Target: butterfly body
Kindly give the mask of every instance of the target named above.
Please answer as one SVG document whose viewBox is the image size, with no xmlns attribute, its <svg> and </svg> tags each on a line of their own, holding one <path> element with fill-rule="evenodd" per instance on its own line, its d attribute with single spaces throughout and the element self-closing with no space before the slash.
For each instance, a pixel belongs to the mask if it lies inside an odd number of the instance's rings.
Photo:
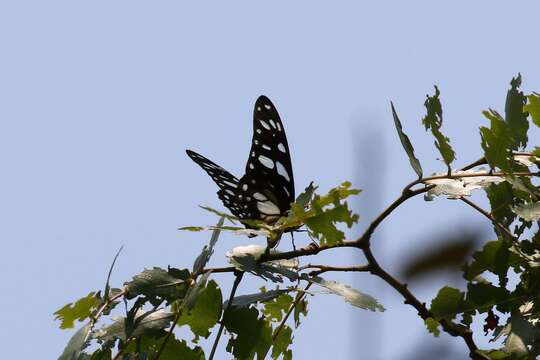
<svg viewBox="0 0 540 360">
<path fill-rule="evenodd" d="M 218 196 L 229 210 L 241 220 L 260 220 L 271 224 L 282 216 L 286 216 L 295 197 L 294 182 L 292 167 L 289 150 L 284 128 L 278 113 L 271 101 L 266 96 L 261 96 L 256 100 L 253 116 L 253 132 L 252 143 L 244 175 L 239 179 L 218 165 L 201 155 L 190 150 L 186 150 L 189 157 L 206 171 L 219 187 Z"/>
</svg>

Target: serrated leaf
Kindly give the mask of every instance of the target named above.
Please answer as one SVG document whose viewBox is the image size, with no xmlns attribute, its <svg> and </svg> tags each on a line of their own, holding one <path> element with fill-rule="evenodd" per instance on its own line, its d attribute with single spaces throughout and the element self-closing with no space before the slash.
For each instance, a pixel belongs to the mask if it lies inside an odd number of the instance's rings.
<svg viewBox="0 0 540 360">
<path fill-rule="evenodd" d="M 440 333 L 439 327 L 440 325 L 439 321 L 438 321 L 431 317 L 428 317 L 428 318 L 424 320 L 426 326 L 429 332 L 435 337 L 439 337 Z"/>
<path fill-rule="evenodd" d="M 525 147 L 527 144 L 527 132 L 529 127 L 528 114 L 523 111 L 525 105 L 527 101 L 527 99 L 519 88 L 521 85 L 521 74 L 517 74 L 519 75 L 511 80 L 511 88 L 507 94 L 505 108 L 505 120 L 509 127 L 509 129 L 513 139 L 513 144 L 512 148 L 516 150 L 520 147 Z"/>
<path fill-rule="evenodd" d="M 209 244 L 205 246 L 200 254 L 196 259 L 193 266 L 193 272 L 196 274 L 200 272 L 204 268 L 208 262 L 214 251 L 215 244 L 217 243 L 221 231 L 219 228 L 223 225 L 225 218 L 221 216 L 216 226 L 218 227 L 213 232 Z"/>
<path fill-rule="evenodd" d="M 391 108 L 395 126 L 402 145 L 407 154 L 410 163 L 414 171 L 415 171 L 419 178 L 422 178 L 423 173 L 421 165 L 419 161 L 415 156 L 414 149 L 410 140 L 408 136 L 403 131 L 401 122 L 399 118 L 392 102 L 391 103 Z"/>
<path fill-rule="evenodd" d="M 88 337 L 91 330 L 91 324 L 89 323 L 82 327 L 72 336 L 63 352 L 57 360 L 74 360 L 78 358 L 87 343 Z"/>
<path fill-rule="evenodd" d="M 188 325 L 193 333 L 198 336 L 208 337 L 210 328 L 214 326 L 220 318 L 222 310 L 222 294 L 216 282 L 210 279 L 202 290 L 201 289 L 191 310 L 185 309 L 179 318 L 178 325 Z"/>
<path fill-rule="evenodd" d="M 529 113 L 535 125 L 539 126 L 540 128 L 540 94 L 536 93 L 533 93 L 527 96 L 528 103 L 523 107 L 523 110 Z"/>
<path fill-rule="evenodd" d="M 302 279 L 321 286 L 333 293 L 344 298 L 349 303 L 354 306 L 371 311 L 385 311 L 385 308 L 373 297 L 353 288 L 346 284 L 335 281 L 326 280 L 319 276 L 307 276 L 306 274 L 302 274 Z"/>
<path fill-rule="evenodd" d="M 173 319 L 174 314 L 164 309 L 153 310 L 146 312 L 139 309 L 135 316 L 134 322 L 135 326 L 132 330 L 130 336 L 137 337 L 160 330 L 168 328 Z M 97 330 L 92 334 L 92 338 L 98 339 L 104 341 L 109 341 L 119 339 L 124 341 L 128 336 L 126 333 L 126 317 L 115 316 L 111 318 L 115 321 L 114 322 Z"/>
<path fill-rule="evenodd" d="M 292 334 L 292 330 L 289 326 L 285 325 L 281 328 L 279 333 L 273 343 L 272 354 L 271 352 L 272 359 L 277 360 L 283 354 L 283 360 L 292 359 L 292 350 L 288 348 L 292 344 L 293 338 Z"/>
<path fill-rule="evenodd" d="M 438 320 L 444 319 L 451 320 L 455 318 L 455 316 L 463 311 L 464 298 L 464 294 L 457 289 L 446 286 L 440 289 L 436 297 L 432 301 L 430 310 L 434 316 L 435 319 Z"/>
<path fill-rule="evenodd" d="M 131 299 L 139 295 L 143 295 L 149 298 L 152 303 L 157 303 L 155 299 L 159 297 L 171 301 L 179 299 L 184 297 L 188 287 L 184 281 L 189 278 L 190 274 L 187 269 L 177 269 L 171 268 L 166 270 L 156 267 L 150 269 L 146 269 L 141 273 L 133 277 L 132 281 L 125 283 L 126 293 L 126 298 Z"/>
<path fill-rule="evenodd" d="M 61 320 L 60 328 L 62 329 L 73 328 L 75 320 L 83 321 L 90 317 L 93 310 L 97 307 L 101 300 L 96 294 L 95 292 L 90 292 L 88 295 L 76 301 L 76 302 L 67 304 L 63 307 L 55 312 L 55 320 Z"/>
<path fill-rule="evenodd" d="M 490 110 L 482 112 L 484 116 L 490 120 L 490 128 L 484 127 L 480 127 L 481 141 L 481 145 L 484 150 L 485 157 L 491 168 L 500 168 L 501 170 L 509 173 L 512 172 L 512 154 L 511 149 L 513 144 L 512 135 L 508 125 L 498 112 L 490 109 Z"/>
<path fill-rule="evenodd" d="M 291 296 L 283 292 L 279 297 L 275 297 L 270 301 L 266 302 L 264 307 L 263 312 L 267 317 L 270 321 L 278 321 L 276 322 L 282 321 L 283 317 L 287 312 L 292 305 L 294 300 Z"/>
<path fill-rule="evenodd" d="M 268 323 L 263 318 L 259 318 L 259 312 L 253 307 L 231 307 L 224 315 L 223 321 L 227 330 L 237 336 L 231 337 L 227 345 L 227 351 L 231 352 L 236 358 L 250 360 L 255 358 L 260 359 L 264 359 L 272 344 L 272 330 Z"/>
<path fill-rule="evenodd" d="M 286 294 L 290 290 L 280 289 L 275 290 L 271 290 L 257 293 L 238 296 L 234 297 L 231 306 L 240 307 L 245 307 L 258 302 L 266 302 L 270 301 L 283 294 Z M 228 307 L 228 301 L 225 301 L 223 305 L 224 309 Z"/>
<path fill-rule="evenodd" d="M 446 165 L 450 168 L 451 163 L 455 160 L 455 153 L 451 147 L 449 138 L 443 135 L 440 129 L 442 127 L 443 117 L 442 105 L 439 98 L 440 92 L 437 86 L 435 86 L 435 94 L 432 96 L 427 95 L 424 105 L 426 107 L 427 113 L 422 120 L 422 122 L 427 130 L 431 130 L 432 134 L 435 138 L 435 144 L 441 155 Z"/>
<path fill-rule="evenodd" d="M 540 219 L 540 202 L 534 202 L 536 203 L 523 204 L 513 207 L 512 210 L 513 212 L 526 221 L 535 221 Z"/>
</svg>

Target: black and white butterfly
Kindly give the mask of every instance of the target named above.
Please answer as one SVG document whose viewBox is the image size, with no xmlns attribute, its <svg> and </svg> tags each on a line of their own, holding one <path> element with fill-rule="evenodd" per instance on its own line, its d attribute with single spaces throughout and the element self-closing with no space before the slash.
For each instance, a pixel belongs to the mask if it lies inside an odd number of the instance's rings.
<svg viewBox="0 0 540 360">
<path fill-rule="evenodd" d="M 223 168 L 199 154 L 190 150 L 186 150 L 189 157 L 206 171 L 220 189 L 217 194 L 227 208 L 239 219 L 250 219 L 261 220 L 270 224 L 274 222 L 280 217 L 286 215 L 295 199 L 294 178 L 288 144 L 284 128 L 277 111 L 271 101 L 265 96 L 260 96 L 255 103 L 253 119 L 253 135 L 251 148 L 244 175 L 238 179 Z"/>
</svg>

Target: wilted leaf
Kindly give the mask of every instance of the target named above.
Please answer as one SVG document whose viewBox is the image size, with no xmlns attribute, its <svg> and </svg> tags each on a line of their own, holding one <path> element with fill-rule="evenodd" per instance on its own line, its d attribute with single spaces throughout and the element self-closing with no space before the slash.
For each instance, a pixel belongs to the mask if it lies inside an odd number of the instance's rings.
<svg viewBox="0 0 540 360">
<path fill-rule="evenodd" d="M 482 170 L 472 170 L 460 171 L 451 172 L 452 178 L 445 178 L 428 180 L 424 181 L 426 185 L 436 185 L 426 193 L 430 196 L 446 195 L 450 199 L 457 199 L 464 196 L 470 196 L 472 191 L 475 190 L 484 188 L 490 185 L 505 181 L 504 178 L 496 176 L 483 176 L 486 172 Z M 435 176 L 446 175 L 446 173 L 439 173 Z M 470 176 L 470 175 L 478 174 L 478 176 Z"/>
<path fill-rule="evenodd" d="M 523 108 L 524 111 L 528 112 L 531 116 L 533 121 L 536 125 L 540 127 L 540 94 L 537 93 L 533 93 L 527 96 L 528 102 Z"/>
<path fill-rule="evenodd" d="M 419 178 L 421 178 L 423 173 L 421 165 L 419 161 L 415 156 L 413 147 L 408 136 L 403 132 L 402 125 L 392 102 L 391 103 L 391 108 L 395 126 L 399 137 L 403 147 L 408 155 L 409 161 L 414 171 L 415 171 Z"/>
<path fill-rule="evenodd" d="M 442 106 L 439 98 L 440 92 L 437 86 L 435 86 L 435 95 L 430 97 L 428 94 L 424 105 L 426 108 L 427 112 L 426 116 L 421 120 L 427 130 L 430 129 L 435 139 L 435 144 L 441 155 L 446 165 L 450 168 L 451 163 L 455 160 L 455 153 L 450 145 L 450 141 L 447 137 L 443 135 L 440 129 L 442 127 L 443 115 Z"/>
<path fill-rule="evenodd" d="M 253 359 L 256 355 L 258 359 L 264 359 L 272 344 L 272 330 L 268 323 L 263 318 L 259 318 L 259 313 L 255 307 L 231 307 L 225 312 L 223 321 L 227 330 L 237 336 L 231 337 L 227 345 L 227 351 L 231 352 L 237 359 Z"/>
<path fill-rule="evenodd" d="M 138 310 L 135 316 L 134 322 L 135 326 L 130 335 L 134 337 L 140 337 L 146 334 L 167 328 L 173 319 L 174 315 L 173 313 L 160 308 L 159 310 L 146 312 L 142 310 Z M 126 318 L 118 316 L 112 318 L 114 322 L 97 330 L 93 333 L 92 337 L 104 341 L 108 341 L 116 339 L 126 340 L 127 336 L 126 331 Z"/>
<path fill-rule="evenodd" d="M 154 304 L 157 297 L 172 301 L 184 297 L 188 286 L 183 282 L 190 277 L 189 271 L 185 269 L 177 269 L 171 268 L 166 270 L 156 267 L 150 269 L 146 269 L 141 273 L 133 277 L 132 281 L 125 283 L 126 291 L 126 298 L 131 299 L 139 295 L 144 295 L 150 299 Z"/>
<path fill-rule="evenodd" d="M 526 221 L 535 221 L 540 219 L 540 202 L 535 202 L 537 203 L 523 204 L 512 208 L 513 212 L 517 214 L 519 216 Z"/>
<path fill-rule="evenodd" d="M 89 323 L 82 327 L 72 336 L 62 354 L 57 360 L 72 360 L 77 359 L 79 355 L 87 344 L 88 336 L 91 330 L 91 324 Z"/>
<path fill-rule="evenodd" d="M 455 318 L 455 316 L 463 311 L 464 298 L 464 294 L 457 289 L 446 286 L 440 289 L 436 297 L 432 301 L 430 310 L 433 314 L 435 319 L 438 320 L 444 319 L 451 320 Z"/>
<path fill-rule="evenodd" d="M 511 88 L 507 93 L 505 109 L 505 119 L 514 140 L 513 149 L 516 150 L 520 147 L 525 147 L 527 144 L 527 132 L 529 127 L 528 114 L 523 111 L 527 99 L 519 88 L 521 85 L 521 74 L 517 74 L 519 75 L 511 80 Z"/>
<path fill-rule="evenodd" d="M 430 333 L 437 337 L 440 335 L 440 331 L 439 328 L 440 324 L 438 321 L 431 317 L 428 318 L 424 320 L 424 321 L 427 328 Z"/>
<path fill-rule="evenodd" d="M 62 329 L 73 328 L 76 320 L 82 321 L 90 317 L 93 310 L 97 307 L 101 300 L 97 297 L 95 292 L 90 292 L 88 295 L 78 300 L 74 303 L 70 303 L 58 310 L 54 313 L 55 319 L 61 321 L 60 328 Z"/>
<path fill-rule="evenodd" d="M 220 317 L 222 310 L 222 294 L 216 282 L 211 279 L 200 292 L 192 309 L 190 310 L 184 308 L 178 322 L 179 325 L 188 325 L 194 334 L 199 336 L 208 337 L 210 329 L 216 324 Z"/>
<path fill-rule="evenodd" d="M 258 302 L 266 302 L 270 301 L 283 294 L 286 294 L 290 290 L 280 289 L 272 290 L 260 292 L 259 293 L 243 295 L 234 297 L 231 306 L 240 307 L 245 307 Z M 223 305 L 224 309 L 228 307 L 228 300 Z"/>
<path fill-rule="evenodd" d="M 385 311 L 385 309 L 376 299 L 369 295 L 361 292 L 345 284 L 339 282 L 326 280 L 318 276 L 310 277 L 302 273 L 302 279 L 319 285 L 325 288 L 331 292 L 344 298 L 348 302 L 354 306 L 364 309 L 374 311 Z"/>
</svg>

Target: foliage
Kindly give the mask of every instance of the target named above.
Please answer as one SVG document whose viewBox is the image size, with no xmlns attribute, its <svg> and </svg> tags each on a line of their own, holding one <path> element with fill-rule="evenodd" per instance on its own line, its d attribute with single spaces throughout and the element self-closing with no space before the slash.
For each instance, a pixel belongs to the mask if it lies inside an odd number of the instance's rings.
<svg viewBox="0 0 540 360">
<path fill-rule="evenodd" d="M 215 226 L 185 226 L 182 231 L 212 231 L 211 240 L 194 259 L 191 269 L 182 267 L 153 267 L 145 269 L 124 284 L 121 289 L 110 288 L 108 279 L 103 292 L 96 290 L 54 312 L 61 329 L 79 327 L 58 359 L 65 360 L 83 359 L 98 360 L 127 359 L 181 359 L 196 360 L 232 357 L 239 359 L 292 359 L 294 332 L 308 312 L 309 299 L 316 294 L 331 293 L 362 310 L 385 311 L 384 306 L 372 296 L 350 286 L 327 278 L 332 271 L 366 272 L 378 277 L 404 297 L 405 303 L 414 307 L 429 332 L 437 338 L 443 331 L 463 340 L 473 359 L 533 359 L 540 355 L 540 306 L 536 301 L 540 291 L 540 190 L 534 180 L 539 174 L 534 169 L 540 165 L 540 146 L 525 152 L 529 138 L 528 131 L 531 123 L 540 126 L 540 94 L 526 94 L 520 89 L 522 80 L 519 74 L 510 81 L 503 115 L 491 108 L 483 112 L 490 124 L 480 127 L 480 144 L 484 157 L 461 169 L 450 168 L 457 156 L 442 131 L 443 114 L 439 88 L 424 101 L 426 112 L 421 124 L 434 135 L 436 147 L 447 168 L 425 177 L 410 138 L 405 133 L 393 104 L 391 111 L 397 134 L 409 161 L 418 178 L 404 188 L 400 197 L 378 216 L 357 239 L 345 241 L 344 227 L 350 228 L 358 222 L 359 215 L 352 212 L 347 202 L 349 197 L 361 193 L 346 181 L 322 195 L 312 182 L 291 206 L 289 214 L 272 223 L 241 219 L 248 228 L 239 227 L 236 217 L 208 207 L 201 207 L 220 218 Z M 447 263 L 469 259 L 461 269 L 465 283 L 460 289 L 444 285 L 430 302 L 416 298 L 409 288 L 380 267 L 370 247 L 370 237 L 380 223 L 405 201 L 421 193 L 430 201 L 437 196 L 461 200 L 491 222 L 495 232 L 487 239 L 478 234 L 469 235 L 469 243 L 444 244 L 438 252 L 420 258 L 408 267 L 408 275 L 431 271 Z M 338 266 L 302 264 L 302 258 L 340 247 L 363 252 L 367 261 L 365 265 Z M 214 256 L 214 248 L 223 232 L 250 237 L 263 236 L 267 242 L 235 247 L 222 256 Z M 502 340 L 501 348 L 479 349 L 474 342 L 472 324 L 474 319 L 482 321 L 486 338 L 491 341 Z M 309 239 L 299 247 L 278 250 L 282 235 L 302 228 Z M 252 276 L 263 285 L 244 294 L 235 294 L 244 275 Z M 223 278 L 214 276 L 216 272 L 234 274 L 236 279 L 229 295 L 222 293 Z M 490 210 L 484 210 L 467 198 L 474 192 L 485 192 L 490 205 Z M 226 259 L 233 266 L 209 267 L 213 258 Z M 467 257 L 473 245 L 481 241 L 481 245 L 471 257 Z M 216 350 L 229 352 L 230 356 L 216 355 Z M 208 348 L 202 338 L 210 339 L 212 349 Z M 221 337 L 226 337 L 222 348 L 217 347 Z M 232 222 L 234 226 L 224 225 L 225 220 Z M 118 304 L 125 303 L 125 312 Z"/>
</svg>

